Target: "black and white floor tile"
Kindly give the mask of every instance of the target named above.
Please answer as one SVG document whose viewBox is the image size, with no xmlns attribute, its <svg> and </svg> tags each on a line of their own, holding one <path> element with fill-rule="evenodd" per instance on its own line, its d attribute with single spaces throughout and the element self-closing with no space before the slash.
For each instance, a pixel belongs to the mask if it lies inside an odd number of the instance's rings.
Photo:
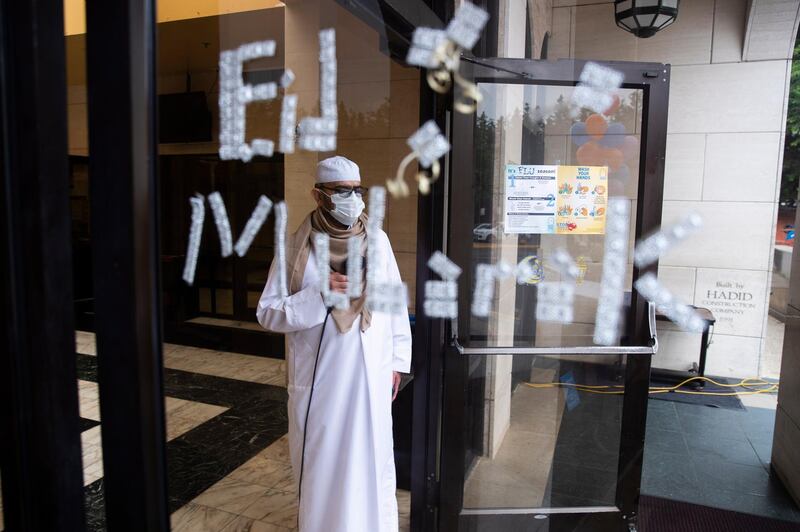
<svg viewBox="0 0 800 532">
<path fill-rule="evenodd" d="M 297 509 L 288 455 L 284 361 L 169 344 L 164 346 L 170 506 L 173 530 L 190 532 L 284 532 L 294 529 Z M 737 412 L 650 400 L 642 488 L 644 493 L 800 522 L 800 511 L 768 472 L 774 414 L 774 397 L 752 396 L 745 411 Z M 86 507 L 89 531 L 104 530 L 103 489 L 103 469 L 94 336 L 80 331 L 76 334 Z M 400 530 L 409 530 L 410 493 L 399 490 Z M 2 526 L 2 503 L 0 499 L 0 530 Z M 744 477 L 746 485 L 736 486 Z"/>
<path fill-rule="evenodd" d="M 165 367 L 165 401 L 167 417 L 167 452 L 172 529 L 176 531 L 272 532 L 293 530 L 296 525 L 297 506 L 288 454 L 285 377 L 285 363 L 280 360 L 166 344 L 164 349 Z M 78 332 L 77 337 L 79 390 L 84 462 L 84 476 L 88 529 L 94 531 L 105 530 L 103 503 L 103 474 L 97 382 L 97 370 L 93 334 Z M 410 494 L 398 489 L 401 530 L 408 530 Z"/>
</svg>

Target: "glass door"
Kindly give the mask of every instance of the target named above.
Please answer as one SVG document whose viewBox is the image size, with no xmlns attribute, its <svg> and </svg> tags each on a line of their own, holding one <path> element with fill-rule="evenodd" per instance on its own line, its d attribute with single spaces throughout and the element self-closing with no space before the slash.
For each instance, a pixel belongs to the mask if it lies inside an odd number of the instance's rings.
<svg viewBox="0 0 800 532">
<path fill-rule="evenodd" d="M 634 240 L 660 223 L 669 67 L 663 65 L 627 63 L 601 64 L 578 61 L 482 60 L 467 60 L 466 73 L 484 95 L 474 114 L 454 116 L 450 211 L 448 256 L 464 267 L 459 294 L 459 313 L 445 357 L 443 421 L 441 445 L 441 530 L 628 530 L 635 522 L 644 435 L 650 357 L 657 349 L 649 304 L 632 289 L 634 279 L 644 273 L 631 264 Z M 586 69 L 619 77 L 622 85 L 600 89 L 587 85 Z"/>
</svg>

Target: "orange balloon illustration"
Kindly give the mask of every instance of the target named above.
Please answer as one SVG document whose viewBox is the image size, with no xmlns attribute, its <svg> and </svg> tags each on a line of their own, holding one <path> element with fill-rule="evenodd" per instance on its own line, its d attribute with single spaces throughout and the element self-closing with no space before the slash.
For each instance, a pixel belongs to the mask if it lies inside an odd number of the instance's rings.
<svg viewBox="0 0 800 532">
<path fill-rule="evenodd" d="M 596 165 L 601 162 L 602 150 L 598 144 L 593 141 L 588 141 L 577 149 L 576 156 L 579 164 L 585 166 Z"/>
<path fill-rule="evenodd" d="M 608 128 L 608 124 L 605 118 L 599 114 L 592 114 L 585 120 L 587 134 L 596 139 L 602 138 Z"/>
<path fill-rule="evenodd" d="M 611 105 L 604 111 L 603 110 L 603 115 L 610 116 L 616 113 L 619 109 L 621 105 L 621 101 L 618 95 L 613 95 L 613 100 Z"/>
</svg>

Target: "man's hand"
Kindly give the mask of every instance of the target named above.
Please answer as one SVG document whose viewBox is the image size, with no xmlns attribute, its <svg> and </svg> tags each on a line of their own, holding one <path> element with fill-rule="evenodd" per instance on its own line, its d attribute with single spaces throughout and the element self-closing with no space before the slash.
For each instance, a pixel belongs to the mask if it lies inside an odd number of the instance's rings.
<svg viewBox="0 0 800 532">
<path fill-rule="evenodd" d="M 392 401 L 394 401 L 398 393 L 401 380 L 401 375 L 398 371 L 393 371 L 392 381 L 392 385 L 393 391 Z"/>
<path fill-rule="evenodd" d="M 336 272 L 331 272 L 330 277 L 330 289 L 336 292 L 347 293 L 347 276 Z"/>
</svg>

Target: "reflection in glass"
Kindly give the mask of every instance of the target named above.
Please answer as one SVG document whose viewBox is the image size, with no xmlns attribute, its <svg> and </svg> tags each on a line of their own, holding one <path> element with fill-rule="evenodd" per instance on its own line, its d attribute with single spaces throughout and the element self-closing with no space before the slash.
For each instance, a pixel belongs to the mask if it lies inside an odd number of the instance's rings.
<svg viewBox="0 0 800 532">
<path fill-rule="evenodd" d="M 561 388 L 552 383 L 563 383 L 596 386 L 621 386 L 625 369 L 624 356 L 590 357 L 545 357 L 500 355 L 496 356 L 470 355 L 465 415 L 467 420 L 465 465 L 464 508 L 548 508 L 590 506 L 613 506 L 615 500 L 622 405 L 622 388 L 600 389 L 595 393 L 567 387 Z"/>
<path fill-rule="evenodd" d="M 251 102 L 246 107 L 246 142 L 256 138 L 272 140 L 278 148 L 281 106 L 287 94 L 297 96 L 297 120 L 320 115 L 318 31 L 331 27 L 336 30 L 338 132 L 336 152 L 359 163 L 364 187 L 383 184 L 406 153 L 405 139 L 419 127 L 419 73 L 392 61 L 382 33 L 336 2 L 257 2 L 243 12 L 244 5 L 215 8 L 199 17 L 183 12 L 174 0 L 159 3 L 159 13 L 177 9 L 184 14 L 158 22 L 159 161 L 165 378 L 170 508 L 175 530 L 221 529 L 230 524 L 213 522 L 217 518 L 236 518 L 236 526 L 290 529 L 296 526 L 296 489 L 289 459 L 286 408 L 286 368 L 283 335 L 266 333 L 256 321 L 256 309 L 275 251 L 273 209 L 244 256 L 221 257 L 219 237 L 208 204 L 193 286 L 181 281 L 190 223 L 190 196 L 218 192 L 224 203 L 235 243 L 262 194 L 274 202 L 286 201 L 290 234 L 315 206 L 311 194 L 318 161 L 334 154 L 302 150 L 252 158 L 249 162 L 222 160 L 218 156 L 220 79 L 217 71 L 220 53 L 256 41 L 275 40 L 275 56 L 246 61 L 242 66 L 245 84 L 277 82 L 291 69 L 296 78 L 287 90 L 279 89 L 276 99 Z M 416 194 L 397 205 L 389 204 L 385 225 L 404 278 L 413 294 L 416 241 Z M 208 508 L 208 523 L 199 523 L 197 508 Z"/>
<path fill-rule="evenodd" d="M 166 0 L 159 2 L 157 17 L 158 163 L 164 370 L 170 508 L 175 529 L 225 528 L 214 523 L 197 523 L 194 503 L 208 510 L 208 514 L 234 518 L 246 508 L 224 504 L 243 484 L 254 493 L 255 508 L 264 507 L 268 489 L 279 495 L 273 513 L 251 509 L 240 521 L 249 527 L 257 519 L 268 527 L 293 528 L 296 509 L 286 433 L 286 371 L 283 336 L 264 332 L 255 321 L 255 311 L 274 253 L 274 216 L 269 216 L 244 257 L 222 258 L 212 216 L 206 216 L 194 285 L 186 286 L 182 278 L 190 220 L 190 196 L 218 191 L 223 198 L 235 239 L 240 234 L 262 193 L 273 201 L 287 201 L 290 233 L 314 206 L 311 193 L 317 161 L 333 154 L 304 151 L 254 158 L 248 163 L 219 160 L 219 53 L 250 42 L 272 39 L 276 44 L 275 56 L 248 61 L 243 67 L 244 80 L 252 84 L 278 81 L 290 68 L 297 78 L 287 91 L 298 97 L 298 119 L 319 115 L 319 51 L 315 36 L 323 28 L 336 28 L 338 125 L 337 152 L 359 163 L 364 186 L 383 185 L 407 152 L 406 140 L 419 126 L 419 72 L 392 59 L 397 36 L 387 37 L 384 25 L 335 1 L 285 3 L 275 0 L 219 5 Z M 104 528 L 102 464 L 93 319 L 90 200 L 86 76 L 86 38 L 82 2 L 66 2 L 66 22 L 69 137 L 76 326 L 88 528 L 97 531 Z M 416 189 L 409 198 L 388 204 L 384 228 L 389 236 L 404 280 L 413 295 L 416 266 Z M 284 92 L 281 88 L 276 99 L 248 105 L 246 138 L 278 139 L 279 118 Z M 407 514 L 408 496 L 401 497 L 401 514 Z"/>
<path fill-rule="evenodd" d="M 591 345 L 596 311 L 603 254 L 603 234 L 512 234 L 505 225 L 506 165 L 585 165 L 603 167 L 608 173 L 608 188 L 600 192 L 610 197 L 623 197 L 631 200 L 631 221 L 635 220 L 635 203 L 639 182 L 639 144 L 642 99 L 641 90 L 619 89 L 605 117 L 585 109 L 577 111 L 570 103 L 573 87 L 480 84 L 484 97 L 476 114 L 474 143 L 475 195 L 472 264 L 504 262 L 512 266 L 524 260 L 536 272 L 518 285 L 512 276 L 498 282 L 494 307 L 488 318 L 472 317 L 470 324 L 470 345 L 531 346 L 570 346 Z M 536 321 L 536 285 L 543 281 L 561 282 L 564 278 L 549 257 L 559 248 L 567 250 L 579 267 L 572 324 Z M 567 203 L 577 211 L 581 206 L 581 196 L 594 194 L 595 190 L 583 190 L 580 183 L 569 182 L 558 190 L 559 200 L 571 195 L 576 199 Z M 631 291 L 632 265 L 630 260 L 625 283 L 626 293 Z M 633 245 L 633 223 L 631 223 L 631 237 L 629 245 Z"/>
<path fill-rule="evenodd" d="M 631 89 L 615 90 L 610 107 L 600 114 L 571 105 L 573 87 L 484 83 L 480 87 L 484 95 L 474 121 L 474 221 L 471 270 L 479 264 L 526 264 L 530 269 L 521 280 L 510 276 L 497 281 L 494 300 L 488 317 L 469 317 L 469 346 L 566 347 L 592 345 L 604 250 L 605 212 L 610 197 L 622 198 L 630 203 L 632 223 L 639 183 L 639 136 L 641 132 L 642 92 Z M 509 355 L 468 355 L 464 508 L 480 509 L 613 506 L 615 502 L 625 359 L 624 355 L 592 356 L 563 355 L 557 356 Z M 541 283 L 562 283 L 570 281 L 555 259 L 557 250 L 566 250 L 575 263 L 573 318 L 559 322 L 536 317 Z M 515 178 L 536 170 L 517 165 L 550 165 L 554 176 L 543 188 L 552 187 L 552 196 L 514 197 Z M 509 202 L 522 199 L 532 217 L 525 231 L 510 218 Z M 565 166 L 593 167 L 591 180 L 581 180 L 578 169 L 566 171 Z M 623 289 L 630 295 L 632 268 L 630 257 Z M 540 223 L 535 216 L 551 216 L 552 223 Z M 633 223 L 627 247 L 633 249 Z"/>
</svg>

